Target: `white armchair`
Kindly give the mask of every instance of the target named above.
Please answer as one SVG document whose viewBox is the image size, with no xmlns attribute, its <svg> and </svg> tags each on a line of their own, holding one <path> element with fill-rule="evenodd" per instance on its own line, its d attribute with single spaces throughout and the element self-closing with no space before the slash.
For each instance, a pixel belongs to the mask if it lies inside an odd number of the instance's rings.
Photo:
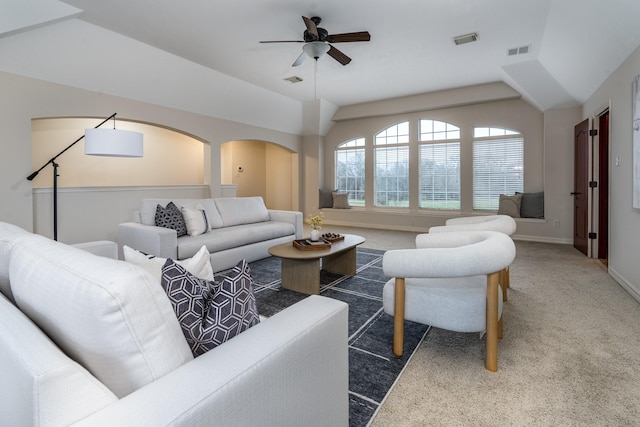
<svg viewBox="0 0 640 427">
<path fill-rule="evenodd" d="M 480 216 L 453 218 L 447 220 L 444 226 L 437 226 L 429 228 L 429 233 L 438 233 L 456 231 L 495 231 L 503 233 L 510 236 L 516 231 L 517 226 L 516 222 L 511 216 L 505 215 L 487 215 Z M 507 290 L 510 286 L 510 277 L 509 266 L 508 266 L 500 272 L 500 284 L 502 288 L 503 301 L 507 301 Z"/>
<path fill-rule="evenodd" d="M 497 369 L 497 357 L 498 339 L 502 337 L 502 301 L 499 280 L 499 273 L 515 259 L 515 246 L 510 237 L 503 233 L 492 231 L 433 233 L 416 236 L 416 249 L 392 250 L 385 253 L 383 259 L 383 270 L 385 275 L 392 278 L 386 284 L 383 291 L 383 306 L 386 313 L 394 316 L 393 353 L 399 357 L 403 354 L 404 319 L 458 332 L 481 332 L 486 330 L 486 368 L 494 373 Z"/>
</svg>

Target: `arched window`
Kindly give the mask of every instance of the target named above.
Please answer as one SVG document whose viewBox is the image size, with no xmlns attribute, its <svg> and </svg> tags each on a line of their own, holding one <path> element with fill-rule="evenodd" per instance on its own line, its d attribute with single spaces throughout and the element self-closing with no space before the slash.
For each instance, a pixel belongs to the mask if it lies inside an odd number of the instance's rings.
<svg viewBox="0 0 640 427">
<path fill-rule="evenodd" d="M 335 156 L 335 187 L 339 192 L 349 192 L 349 204 L 352 206 L 365 206 L 365 138 L 358 138 L 341 143 L 336 147 Z"/>
<path fill-rule="evenodd" d="M 523 151 L 524 145 L 523 135 L 519 132 L 507 129 L 488 127 L 476 127 L 474 131 L 473 148 L 473 210 L 498 210 L 500 194 L 510 195 L 523 191 L 523 181 L 524 159 Z"/>
<path fill-rule="evenodd" d="M 380 207 L 409 207 L 409 122 L 407 121 L 389 127 L 375 135 L 374 145 L 375 189 L 374 205 Z"/>
<path fill-rule="evenodd" d="M 420 123 L 419 162 L 419 207 L 434 209 L 460 209 L 460 129 L 452 124 L 440 121 L 422 119 Z"/>
</svg>

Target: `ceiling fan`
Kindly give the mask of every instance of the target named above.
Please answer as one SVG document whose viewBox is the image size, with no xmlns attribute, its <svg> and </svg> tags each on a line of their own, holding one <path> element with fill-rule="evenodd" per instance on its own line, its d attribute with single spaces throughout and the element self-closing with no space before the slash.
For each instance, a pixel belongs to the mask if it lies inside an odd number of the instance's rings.
<svg viewBox="0 0 640 427">
<path fill-rule="evenodd" d="M 303 34 L 303 40 L 260 41 L 260 43 L 285 43 L 289 42 L 298 43 L 306 43 L 303 47 L 303 51 L 292 65 L 294 67 L 300 65 L 307 56 L 317 59 L 326 53 L 340 63 L 346 66 L 352 59 L 333 46 L 332 43 L 354 42 L 370 41 L 371 35 L 366 31 L 336 34 L 328 34 L 328 31 L 318 26 L 322 19 L 318 17 L 309 18 L 302 16 L 306 29 Z"/>
</svg>

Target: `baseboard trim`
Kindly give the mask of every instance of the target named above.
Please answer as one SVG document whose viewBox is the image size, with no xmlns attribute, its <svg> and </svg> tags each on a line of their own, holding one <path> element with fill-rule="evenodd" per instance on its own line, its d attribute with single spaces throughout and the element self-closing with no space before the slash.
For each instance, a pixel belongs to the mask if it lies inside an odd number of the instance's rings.
<svg viewBox="0 0 640 427">
<path fill-rule="evenodd" d="M 511 236 L 515 240 L 527 241 L 536 242 L 546 243 L 565 244 L 572 245 L 573 243 L 572 239 L 543 236 L 521 235 L 515 234 Z"/>
<path fill-rule="evenodd" d="M 640 290 L 636 289 L 634 285 L 627 280 L 621 275 L 613 268 L 609 267 L 608 270 L 610 276 L 622 287 L 635 299 L 640 303 Z"/>
<path fill-rule="evenodd" d="M 422 233 L 428 233 L 428 228 L 417 226 L 399 226 L 395 225 L 391 228 L 387 225 L 369 223 L 365 224 L 355 224 L 351 221 L 337 221 L 331 220 L 329 221 L 325 219 L 324 224 L 329 225 L 341 226 L 348 227 L 357 227 L 374 229 L 385 230 L 402 231 Z"/>
</svg>

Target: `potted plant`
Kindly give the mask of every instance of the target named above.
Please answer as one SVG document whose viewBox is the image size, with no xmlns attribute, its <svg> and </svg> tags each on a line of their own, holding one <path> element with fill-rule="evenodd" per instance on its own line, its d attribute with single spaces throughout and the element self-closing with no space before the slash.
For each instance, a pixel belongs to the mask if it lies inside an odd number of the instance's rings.
<svg viewBox="0 0 640 427">
<path fill-rule="evenodd" d="M 311 235 L 311 240 L 316 241 L 320 239 L 320 231 L 319 231 L 322 227 L 324 217 L 324 213 L 320 212 L 319 214 L 313 215 L 311 213 L 305 222 L 312 228 Z"/>
</svg>

